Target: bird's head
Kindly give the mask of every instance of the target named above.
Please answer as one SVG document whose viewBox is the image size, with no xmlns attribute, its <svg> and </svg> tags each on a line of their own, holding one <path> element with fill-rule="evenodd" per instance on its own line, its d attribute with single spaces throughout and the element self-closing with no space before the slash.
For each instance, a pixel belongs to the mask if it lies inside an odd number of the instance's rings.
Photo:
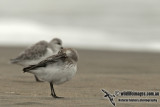
<svg viewBox="0 0 160 107">
<path fill-rule="evenodd" d="M 55 38 L 51 40 L 49 44 L 50 44 L 50 48 L 51 47 L 53 51 L 58 51 L 62 49 L 63 49 L 62 44 L 62 40 L 58 38 Z"/>
<path fill-rule="evenodd" d="M 78 54 L 76 50 L 72 48 L 65 48 L 60 51 L 58 52 L 61 53 L 65 53 L 67 58 L 69 58 L 75 62 L 78 62 L 78 58 L 79 58 Z"/>
</svg>

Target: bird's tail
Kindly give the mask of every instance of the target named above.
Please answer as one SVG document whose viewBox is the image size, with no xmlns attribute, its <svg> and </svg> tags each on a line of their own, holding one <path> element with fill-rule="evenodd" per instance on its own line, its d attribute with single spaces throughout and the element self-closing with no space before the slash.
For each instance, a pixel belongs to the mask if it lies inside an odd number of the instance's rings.
<svg viewBox="0 0 160 107">
<path fill-rule="evenodd" d="M 19 60 L 17 59 L 10 59 L 10 63 L 13 64 L 15 64 L 19 62 Z"/>
<path fill-rule="evenodd" d="M 23 68 L 24 73 L 27 72 L 28 72 L 33 69 L 34 69 L 35 65 L 31 65 L 28 67 Z"/>
</svg>

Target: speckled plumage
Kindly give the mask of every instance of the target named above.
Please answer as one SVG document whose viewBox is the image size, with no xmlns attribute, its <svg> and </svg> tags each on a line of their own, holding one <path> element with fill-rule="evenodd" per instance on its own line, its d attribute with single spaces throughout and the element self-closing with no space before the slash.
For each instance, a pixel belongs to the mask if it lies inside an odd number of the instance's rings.
<svg viewBox="0 0 160 107">
<path fill-rule="evenodd" d="M 26 67 L 30 65 L 36 64 L 50 56 L 53 55 L 57 54 L 60 49 L 61 51 L 62 45 L 62 41 L 60 39 L 56 38 L 52 39 L 49 43 L 45 41 L 41 41 L 30 47 L 25 50 L 16 57 L 17 58 L 11 59 L 11 63 L 20 65 L 24 67 Z M 36 76 L 36 81 L 39 81 L 37 77 Z"/>
<path fill-rule="evenodd" d="M 26 61 L 28 62 L 34 60 L 38 60 L 38 62 L 41 57 L 42 59 L 42 60 L 49 56 L 54 55 L 52 54 L 57 54 L 58 52 L 61 48 L 62 42 L 60 39 L 56 38 L 55 38 L 51 40 L 51 42 L 41 41 L 32 46 L 28 48 L 24 51 L 21 53 L 20 54 L 20 55 L 13 59 L 11 59 L 11 63 L 23 65 L 21 66 L 29 66 L 29 64 L 25 64 L 24 62 Z M 61 47 L 58 47 L 57 49 L 56 45 L 57 47 L 57 44 L 61 46 Z M 36 62 L 34 63 L 30 63 L 32 64 L 36 64 Z M 49 51 L 51 52 L 48 52 Z M 43 57 L 45 58 L 42 58 Z"/>
<path fill-rule="evenodd" d="M 51 56 L 47 58 L 39 63 L 34 65 L 32 65 L 23 69 L 24 72 L 27 72 L 32 73 L 42 80 L 47 81 L 50 83 L 51 89 L 51 95 L 56 98 L 57 98 L 56 94 L 55 93 L 52 85 L 55 84 L 61 84 L 65 82 L 70 80 L 76 73 L 77 70 L 78 54 L 76 50 L 69 48 L 65 49 L 63 49 L 56 55 Z"/>
<path fill-rule="evenodd" d="M 13 64 L 15 60 L 15 63 L 20 61 L 29 60 L 34 60 L 38 59 L 44 55 L 45 55 L 45 54 L 47 51 L 48 43 L 45 41 L 41 41 L 39 42 L 27 49 L 18 56 L 17 58 L 13 59 Z"/>
</svg>

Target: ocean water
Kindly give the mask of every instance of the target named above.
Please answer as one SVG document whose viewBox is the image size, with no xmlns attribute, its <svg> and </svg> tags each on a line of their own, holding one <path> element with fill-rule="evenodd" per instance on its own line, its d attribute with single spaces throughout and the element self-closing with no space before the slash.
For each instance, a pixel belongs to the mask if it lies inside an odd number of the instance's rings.
<svg viewBox="0 0 160 107">
<path fill-rule="evenodd" d="M 89 1 L 81 0 L 83 1 L 73 0 L 66 1 L 46 0 L 45 2 L 42 0 L 30 0 L 26 1 L 16 0 L 15 1 L 9 0 L 4 1 L 0 0 L 0 46 L 29 46 L 41 40 L 49 41 L 55 37 L 61 38 L 63 41 L 65 47 L 71 47 L 87 49 L 106 50 L 110 49 L 117 50 L 123 50 L 146 51 L 160 51 L 160 14 L 160 1 L 156 0 L 152 1 L 148 0 L 134 0 L 130 1 L 126 0 L 117 1 L 105 0 L 87 0 Z"/>
<path fill-rule="evenodd" d="M 92 49 L 105 50 L 109 49 L 118 50 L 126 50 L 147 51 L 160 51 L 160 42 L 155 42 L 154 39 L 152 41 L 149 37 L 148 39 L 144 37 L 145 38 L 140 41 L 139 42 L 138 37 L 133 36 L 129 36 L 114 34 L 105 32 L 105 31 L 88 28 L 83 28 L 71 26 L 52 26 L 42 25 L 38 23 L 30 21 L 20 20 L 14 20 L 16 19 L 8 20 L 4 19 L 0 21 L 0 36 L 0 45 L 7 46 L 29 46 L 41 40 L 44 40 L 49 41 L 55 37 L 59 38 L 63 40 L 64 46 L 68 47 L 72 47 L 86 49 Z"/>
</svg>

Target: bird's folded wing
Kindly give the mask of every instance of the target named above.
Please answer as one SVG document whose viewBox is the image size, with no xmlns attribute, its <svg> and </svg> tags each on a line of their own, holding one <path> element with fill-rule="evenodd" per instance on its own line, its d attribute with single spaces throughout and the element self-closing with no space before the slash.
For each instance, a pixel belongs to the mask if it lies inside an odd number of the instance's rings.
<svg viewBox="0 0 160 107">
<path fill-rule="evenodd" d="M 36 59 L 42 56 L 46 53 L 48 44 L 46 41 L 41 41 L 39 42 L 27 49 L 23 52 L 17 57 L 14 59 L 9 60 L 12 62 L 10 63 L 16 63 L 20 61 L 34 59 Z"/>
<path fill-rule="evenodd" d="M 30 65 L 30 66 L 23 69 L 24 72 L 27 72 L 31 70 L 34 70 L 40 67 L 46 67 L 48 64 L 57 62 L 58 61 L 61 59 L 66 58 L 66 54 L 64 53 L 59 53 L 61 54 L 54 55 L 49 57 L 42 61 L 37 64 L 34 65 Z"/>
</svg>

